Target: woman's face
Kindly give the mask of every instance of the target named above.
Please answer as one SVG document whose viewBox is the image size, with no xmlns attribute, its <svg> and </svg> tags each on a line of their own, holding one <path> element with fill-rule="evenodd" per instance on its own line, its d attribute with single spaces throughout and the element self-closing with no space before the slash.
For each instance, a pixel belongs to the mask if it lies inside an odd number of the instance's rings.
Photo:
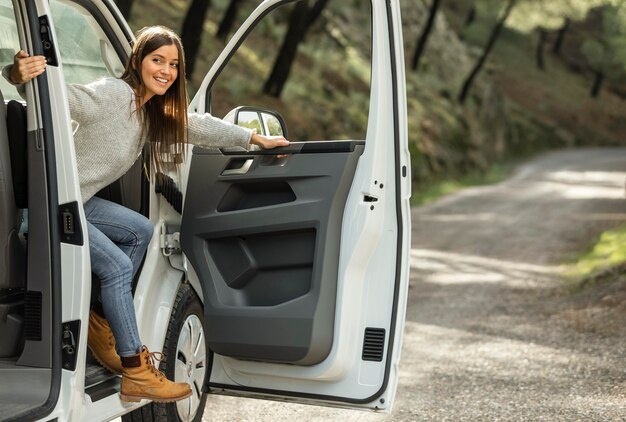
<svg viewBox="0 0 626 422">
<path fill-rule="evenodd" d="M 146 102 L 155 95 L 164 95 L 176 79 L 178 75 L 179 57 L 178 49 L 174 44 L 162 46 L 145 56 L 141 64 L 141 75 L 143 83 L 145 87 L 145 94 L 142 103 Z"/>
</svg>

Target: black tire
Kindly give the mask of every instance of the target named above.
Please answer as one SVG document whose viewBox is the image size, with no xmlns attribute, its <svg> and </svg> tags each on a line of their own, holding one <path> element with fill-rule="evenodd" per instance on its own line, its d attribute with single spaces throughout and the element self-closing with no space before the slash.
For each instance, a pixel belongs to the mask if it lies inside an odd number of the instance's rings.
<svg viewBox="0 0 626 422">
<path fill-rule="evenodd" d="M 176 297 L 170 319 L 163 350 L 163 357 L 159 369 L 164 372 L 168 379 L 173 379 L 178 382 L 188 381 L 188 377 L 176 378 L 176 365 L 178 360 L 179 370 L 187 358 L 184 352 L 178 349 L 180 337 L 183 331 L 187 334 L 192 323 L 197 329 L 199 323 L 201 327 L 201 333 L 196 333 L 204 348 L 204 340 L 203 309 L 199 299 L 189 284 L 181 284 Z M 196 422 L 201 422 L 208 394 L 202 392 L 204 377 L 201 382 L 197 379 L 191 383 L 193 392 L 192 397 L 176 403 L 151 403 L 121 417 L 123 422 L 181 422 L 185 421 Z M 206 377 L 208 354 L 205 347 L 204 362 L 197 362 L 196 365 L 204 365 L 191 368 L 192 371 L 203 370 Z"/>
</svg>

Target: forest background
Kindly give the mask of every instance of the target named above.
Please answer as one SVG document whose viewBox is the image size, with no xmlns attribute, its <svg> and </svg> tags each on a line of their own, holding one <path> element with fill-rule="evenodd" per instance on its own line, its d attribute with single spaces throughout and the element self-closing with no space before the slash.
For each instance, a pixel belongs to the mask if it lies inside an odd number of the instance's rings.
<svg viewBox="0 0 626 422">
<path fill-rule="evenodd" d="M 624 0 L 470 0 L 464 1 L 432 0 L 403 0 L 401 4 L 406 66 L 410 148 L 412 157 L 413 204 L 421 203 L 469 184 L 494 182 L 504 177 L 517 161 L 550 148 L 621 145 L 626 141 L 626 6 Z M 336 115 L 347 129 L 367 120 L 364 90 L 369 88 L 362 80 L 369 74 L 349 68 L 344 72 L 334 67 L 311 73 L 303 87 L 297 87 L 302 79 L 289 78 L 290 67 L 307 69 L 313 61 L 319 64 L 320 52 L 306 46 L 308 38 L 325 37 L 332 41 L 326 45 L 357 55 L 370 47 L 356 35 L 364 32 L 359 25 L 368 19 L 369 10 L 360 6 L 358 0 L 308 0 L 289 7 L 284 26 L 300 29 L 297 36 L 288 31 L 267 31 L 267 39 L 261 45 L 261 62 L 238 66 L 239 82 L 245 84 L 250 72 L 264 71 L 265 84 L 256 97 L 268 106 L 289 102 L 287 122 L 310 122 L 306 130 L 309 138 L 324 137 L 324 124 L 315 125 L 317 115 Z M 187 56 L 191 97 L 227 40 L 259 2 L 251 0 L 116 0 L 134 31 L 146 25 L 163 24 L 181 33 Z M 241 97 L 250 93 L 233 84 L 225 88 L 230 102 L 221 108 L 241 105 Z M 300 88 L 307 91 L 306 104 L 291 94 Z M 346 101 L 338 101 L 329 91 L 343 94 Z"/>
</svg>

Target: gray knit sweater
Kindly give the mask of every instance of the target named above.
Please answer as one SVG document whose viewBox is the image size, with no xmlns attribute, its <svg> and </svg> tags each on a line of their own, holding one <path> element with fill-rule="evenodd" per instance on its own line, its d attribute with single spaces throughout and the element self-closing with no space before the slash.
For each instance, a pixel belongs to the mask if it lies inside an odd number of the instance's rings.
<svg viewBox="0 0 626 422">
<path fill-rule="evenodd" d="M 141 135 L 141 125 L 135 109 L 133 98 L 134 94 L 130 86 L 120 79 L 107 78 L 85 85 L 67 84 L 67 92 L 71 117 L 78 125 L 74 138 L 81 194 L 83 203 L 90 199 L 94 194 L 126 173 L 137 159 L 146 141 Z M 196 145 L 211 147 L 239 146 L 248 149 L 252 131 L 225 122 L 208 114 L 189 113 L 188 120 L 189 142 Z M 5 68 L 2 73 L 7 76 L 9 71 Z"/>
</svg>

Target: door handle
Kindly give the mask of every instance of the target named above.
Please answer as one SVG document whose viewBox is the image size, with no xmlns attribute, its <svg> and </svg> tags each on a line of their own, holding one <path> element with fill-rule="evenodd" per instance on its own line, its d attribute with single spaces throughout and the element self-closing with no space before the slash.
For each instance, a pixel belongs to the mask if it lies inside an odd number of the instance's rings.
<svg viewBox="0 0 626 422">
<path fill-rule="evenodd" d="M 249 170 L 253 162 L 253 158 L 249 158 L 251 159 L 246 159 L 243 163 L 239 168 L 229 168 L 224 170 L 221 175 L 225 176 L 232 175 L 241 175 L 246 174 Z"/>
</svg>

